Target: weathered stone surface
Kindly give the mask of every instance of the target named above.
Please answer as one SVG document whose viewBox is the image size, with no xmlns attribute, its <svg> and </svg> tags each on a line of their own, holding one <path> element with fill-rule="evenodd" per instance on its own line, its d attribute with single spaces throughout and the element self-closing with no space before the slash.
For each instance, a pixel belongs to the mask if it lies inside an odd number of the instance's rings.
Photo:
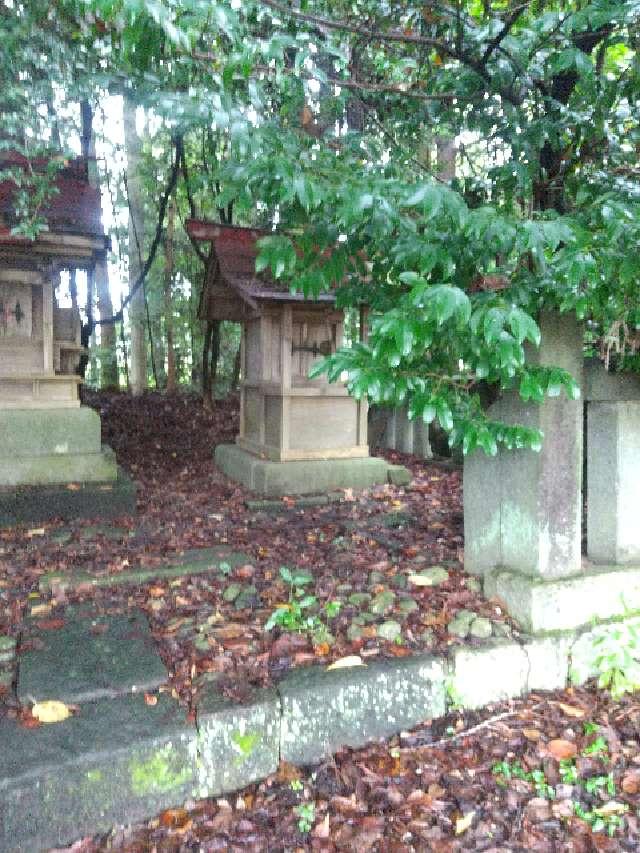
<svg viewBox="0 0 640 853">
<path fill-rule="evenodd" d="M 468 573 L 481 575 L 502 563 L 501 536 L 501 509 L 502 493 L 500 488 L 501 456 L 490 457 L 479 449 L 464 457 L 463 476 L 464 542 L 464 568 Z"/>
<path fill-rule="evenodd" d="M 444 666 L 442 661 L 432 657 L 422 656 L 392 663 L 382 662 L 363 667 L 331 671 L 315 667 L 293 672 L 279 684 L 282 707 L 281 759 L 297 764 L 314 763 L 344 745 L 359 746 L 371 739 L 386 736 L 443 714 L 445 709 Z"/>
<path fill-rule="evenodd" d="M 383 459 L 375 457 L 284 462 L 272 462 L 261 459 L 234 445 L 217 445 L 215 452 L 215 461 L 218 468 L 229 477 L 256 492 L 271 497 L 326 492 L 341 488 L 352 488 L 361 489 L 387 482 L 387 462 Z"/>
<path fill-rule="evenodd" d="M 521 695 L 526 691 L 529 668 L 529 661 L 523 648 L 512 642 L 510 643 L 496 643 L 480 649 L 459 648 L 453 653 L 452 674 L 450 681 L 452 695 L 461 706 L 471 709 Z"/>
<path fill-rule="evenodd" d="M 476 639 L 487 639 L 492 636 L 493 630 L 492 621 L 484 617 L 477 617 L 470 623 L 469 632 L 470 636 Z"/>
<path fill-rule="evenodd" d="M 117 465 L 115 456 L 110 449 L 106 448 L 100 452 L 87 454 L 74 453 L 70 454 L 29 456 L 9 458 L 0 458 L 0 485 L 5 487 L 10 486 L 47 485 L 74 482 L 108 482 L 117 479 Z"/>
<path fill-rule="evenodd" d="M 593 562 L 623 564 L 633 562 L 640 563 L 640 525 L 638 521 L 638 509 L 640 505 L 640 402 L 625 402 L 607 403 L 591 402 L 587 408 L 588 433 L 587 450 L 587 484 L 588 488 L 587 523 L 588 555 Z"/>
<path fill-rule="evenodd" d="M 54 409 L 0 409 L 0 459 L 11 459 L 33 456 L 65 456 L 79 454 L 98 454 L 101 448 L 101 429 L 99 416 L 95 410 L 83 406 L 73 409 L 68 408 Z"/>
<path fill-rule="evenodd" d="M 249 511 L 273 512 L 277 513 L 282 512 L 290 512 L 293 510 L 309 507 L 324 506 L 330 503 L 339 502 L 343 496 L 333 493 L 330 495 L 322 495 L 300 496 L 292 503 L 275 500 L 248 500 L 244 503 Z"/>
<path fill-rule="evenodd" d="M 497 571 L 485 576 L 485 596 L 501 598 L 509 612 L 524 629 L 533 633 L 568 630 L 591 624 L 595 620 L 603 620 L 624 616 L 626 612 L 640 610 L 640 567 L 600 567 L 586 571 L 580 576 L 560 580 L 544 581 L 526 577 L 516 572 Z"/>
<path fill-rule="evenodd" d="M 411 483 L 412 477 L 410 470 L 404 466 L 400 465 L 389 465 L 388 470 L 388 480 L 390 484 L 397 486 L 406 486 Z"/>
<path fill-rule="evenodd" d="M 142 567 L 113 574 L 93 574 L 89 572 L 76 572 L 69 574 L 54 572 L 43 575 L 39 583 L 40 592 L 46 592 L 54 588 L 68 590 L 90 585 L 97 587 L 132 585 L 142 584 L 154 579 L 163 579 L 218 572 L 221 564 L 226 564 L 232 568 L 248 563 L 250 558 L 245 554 L 234 552 L 223 546 L 210 548 L 194 549 L 177 556 L 172 563 L 150 567 Z"/>
<path fill-rule="evenodd" d="M 27 853 L 68 843 L 80 836 L 106 831 L 114 824 L 142 820 L 167 807 L 180 805 L 198 790 L 196 772 L 196 729 L 185 722 L 184 710 L 167 697 L 160 697 L 156 706 L 148 706 L 141 694 L 84 704 L 78 714 L 61 723 L 32 730 L 21 729 L 14 720 L 0 720 L 0 849 L 5 853 Z"/>
<path fill-rule="evenodd" d="M 448 623 L 447 628 L 448 632 L 454 636 L 464 639 L 469 633 L 471 625 L 478 615 L 474 612 L 464 609 L 457 612 L 453 619 Z"/>
<path fill-rule="evenodd" d="M 562 689 L 566 686 L 569 674 L 569 656 L 571 641 L 567 636 L 556 636 L 542 639 L 534 639 L 522 645 L 529 663 L 529 669 L 527 681 L 527 690 L 551 690 Z"/>
<path fill-rule="evenodd" d="M 133 481 L 119 468 L 117 479 L 109 482 L 95 482 L 74 483 L 71 489 L 68 484 L 34 486 L 0 487 L 0 527 L 13 526 L 45 521 L 55 518 L 114 518 L 135 513 L 136 490 Z"/>
<path fill-rule="evenodd" d="M 500 565 L 533 577 L 556 578 L 580 573 L 581 563 L 582 400 L 568 400 L 564 393 L 554 398 L 546 398 L 542 404 L 524 403 L 515 391 L 504 395 L 490 410 L 492 418 L 541 429 L 545 435 L 540 453 L 529 450 L 501 451 L 491 460 L 476 452 L 465 461 L 464 486 L 465 530 L 465 568 L 472 573 L 484 573 Z M 582 329 L 576 321 L 552 312 L 544 312 L 539 318 L 542 340 L 540 348 L 528 354 L 531 362 L 565 368 L 580 385 L 582 380 Z"/>
<path fill-rule="evenodd" d="M 275 691 L 270 689 L 256 690 L 251 698 L 240 705 L 225 698 L 211 685 L 198 700 L 198 731 L 197 746 L 199 758 L 197 769 L 197 796 L 214 796 L 237 789 L 273 773 L 278 768 L 280 748 L 280 701 Z"/>
<path fill-rule="evenodd" d="M 145 617 L 140 612 L 127 616 L 118 616 L 87 618 L 68 610 L 64 627 L 57 630 L 40 630 L 34 624 L 28 631 L 28 639 L 37 639 L 37 647 L 20 655 L 19 665 L 18 696 L 21 701 L 55 699 L 74 704 L 151 689 L 166 681 L 167 672 L 157 652 Z"/>
<path fill-rule="evenodd" d="M 607 371 L 601 361 L 597 358 L 585 360 L 584 369 L 584 388 L 583 399 L 587 402 L 624 402 L 640 400 L 640 377 L 634 373 L 612 373 Z"/>
</svg>

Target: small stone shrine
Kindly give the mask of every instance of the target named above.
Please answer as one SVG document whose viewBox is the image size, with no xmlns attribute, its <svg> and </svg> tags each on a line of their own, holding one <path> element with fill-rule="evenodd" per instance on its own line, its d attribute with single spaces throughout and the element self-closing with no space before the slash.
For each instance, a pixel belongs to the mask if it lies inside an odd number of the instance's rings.
<svg viewBox="0 0 640 853">
<path fill-rule="evenodd" d="M 91 276 L 97 260 L 103 258 L 107 245 L 102 226 L 99 191 L 89 183 L 86 159 L 74 160 L 59 170 L 55 180 L 55 192 L 44 211 L 47 226 L 34 241 L 11 233 L 15 222 L 14 199 L 17 186 L 9 180 L 0 183 L 0 524 L 14 524 L 61 516 L 115 515 L 132 511 L 136 503 L 132 484 L 118 470 L 113 452 L 101 444 L 100 416 L 93 410 L 80 405 L 79 388 L 83 379 L 76 373 L 83 350 L 80 338 L 80 318 L 77 309 L 58 307 L 56 293 L 62 271 L 85 270 Z M 1 165 L 26 169 L 27 161 L 14 152 L 4 152 Z M 35 162 L 31 168 L 46 168 L 46 162 Z"/>
<path fill-rule="evenodd" d="M 343 487 L 363 488 L 387 481 L 387 463 L 382 459 L 370 457 L 367 439 L 367 401 L 353 399 L 342 384 L 329 384 L 325 377 L 310 379 L 308 373 L 317 360 L 341 347 L 343 336 L 343 313 L 335 307 L 335 295 L 325 292 L 316 299 L 308 299 L 273 280 L 267 273 L 255 273 L 256 241 L 267 233 L 257 229 L 226 226 L 192 219 L 186 224 L 192 239 L 211 243 L 212 253 L 200 307 L 200 318 L 242 322 L 241 355 L 240 431 L 235 444 L 216 447 L 216 464 L 225 474 L 259 493 L 271 496 L 322 492 Z"/>
</svg>

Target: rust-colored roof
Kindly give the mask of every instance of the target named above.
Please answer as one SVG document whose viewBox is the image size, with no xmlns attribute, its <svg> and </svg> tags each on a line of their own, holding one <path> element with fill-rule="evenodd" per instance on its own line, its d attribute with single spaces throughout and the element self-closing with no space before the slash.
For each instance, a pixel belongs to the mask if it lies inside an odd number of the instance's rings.
<svg viewBox="0 0 640 853">
<path fill-rule="evenodd" d="M 88 181 L 87 164 L 83 157 L 66 163 L 57 174 L 54 182 L 57 192 L 53 194 L 43 212 L 50 232 L 100 238 L 104 236 L 101 215 L 100 193 L 97 187 L 93 187 Z M 0 235 L 4 241 L 23 242 L 10 236 L 11 228 L 17 224 L 14 202 L 16 187 L 14 182 L 7 180 L 0 183 Z M 27 168 L 27 162 L 25 158 L 15 152 L 1 152 L 0 165 Z M 42 172 L 47 164 L 45 160 L 34 160 L 31 165 L 34 170 Z"/>
<path fill-rule="evenodd" d="M 323 293 L 313 299 L 307 299 L 302 292 L 291 293 L 288 283 L 274 279 L 267 270 L 256 274 L 255 263 L 258 252 L 257 240 L 271 233 L 261 229 L 222 225 L 203 220 L 189 219 L 186 223 L 186 228 L 190 236 L 195 240 L 212 243 L 218 264 L 218 277 L 247 301 L 260 300 L 283 301 L 335 302 L 335 296 L 330 293 Z"/>
</svg>

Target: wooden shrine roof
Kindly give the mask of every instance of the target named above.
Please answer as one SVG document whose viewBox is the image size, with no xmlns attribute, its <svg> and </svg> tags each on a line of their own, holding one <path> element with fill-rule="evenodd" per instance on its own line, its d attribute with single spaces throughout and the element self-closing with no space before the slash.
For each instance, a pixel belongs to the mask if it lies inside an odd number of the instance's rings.
<svg viewBox="0 0 640 853">
<path fill-rule="evenodd" d="M 98 239 L 104 238 L 104 230 L 102 225 L 100 195 L 99 189 L 89 184 L 87 160 L 82 157 L 65 162 L 55 176 L 54 185 L 57 191 L 51 197 L 42 212 L 47 222 L 49 232 Z M 11 235 L 11 229 L 17 224 L 14 202 L 17 186 L 12 180 L 0 181 L 0 242 L 18 244 L 31 241 Z M 27 159 L 14 151 L 0 152 L 0 167 L 15 167 L 25 169 L 29 166 Z M 47 162 L 43 159 L 31 161 L 31 168 L 40 173 L 44 172 Z"/>
<path fill-rule="evenodd" d="M 333 293 L 322 293 L 316 298 L 309 299 L 301 292 L 291 292 L 288 283 L 276 280 L 266 270 L 256 274 L 255 263 L 258 252 L 257 240 L 271 233 L 261 229 L 224 225 L 203 220 L 189 219 L 186 223 L 187 232 L 195 240 L 212 243 L 217 263 L 216 277 L 219 282 L 235 291 L 238 296 L 254 308 L 256 302 L 265 301 L 287 302 L 332 303 L 336 300 Z"/>
</svg>

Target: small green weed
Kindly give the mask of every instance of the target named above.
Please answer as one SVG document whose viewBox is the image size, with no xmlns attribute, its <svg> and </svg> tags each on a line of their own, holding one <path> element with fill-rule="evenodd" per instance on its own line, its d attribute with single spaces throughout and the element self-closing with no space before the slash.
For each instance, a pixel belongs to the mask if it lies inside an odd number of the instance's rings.
<svg viewBox="0 0 640 853">
<path fill-rule="evenodd" d="M 598 736 L 593 742 L 582 750 L 582 755 L 587 756 L 604 756 L 608 755 L 608 745 L 606 741 L 602 736 Z"/>
<path fill-rule="evenodd" d="M 590 825 L 592 832 L 605 832 L 612 838 L 616 831 L 623 828 L 624 824 L 624 820 L 622 814 L 629 809 L 626 805 L 620 804 L 620 813 L 610 813 L 598 808 L 590 810 L 584 809 L 580 803 L 574 802 L 574 811 L 576 815 Z"/>
<path fill-rule="evenodd" d="M 318 605 L 316 595 L 306 594 L 305 587 L 314 581 L 310 574 L 300 571 L 292 571 L 286 567 L 281 567 L 279 571 L 281 578 L 289 585 L 289 593 L 288 602 L 278 605 L 265 624 L 265 630 L 269 631 L 278 626 L 285 631 L 311 634 L 315 645 L 325 643 L 332 644 L 334 640 L 327 627 L 318 614 L 312 610 Z M 324 604 L 324 616 L 329 619 L 336 617 L 339 613 L 341 608 L 341 601 L 329 601 Z"/>
<path fill-rule="evenodd" d="M 598 686 L 609 691 L 615 701 L 625 694 L 640 690 L 640 626 L 628 620 L 612 625 L 603 625 L 595 629 L 588 658 L 582 664 L 582 668 L 574 666 L 571 677 L 574 682 L 582 682 L 594 668 L 598 673 Z"/>
<path fill-rule="evenodd" d="M 294 808 L 294 812 L 298 817 L 298 829 L 303 834 L 308 834 L 311 830 L 315 821 L 315 803 L 311 802 L 312 803 L 304 803 Z"/>
</svg>

